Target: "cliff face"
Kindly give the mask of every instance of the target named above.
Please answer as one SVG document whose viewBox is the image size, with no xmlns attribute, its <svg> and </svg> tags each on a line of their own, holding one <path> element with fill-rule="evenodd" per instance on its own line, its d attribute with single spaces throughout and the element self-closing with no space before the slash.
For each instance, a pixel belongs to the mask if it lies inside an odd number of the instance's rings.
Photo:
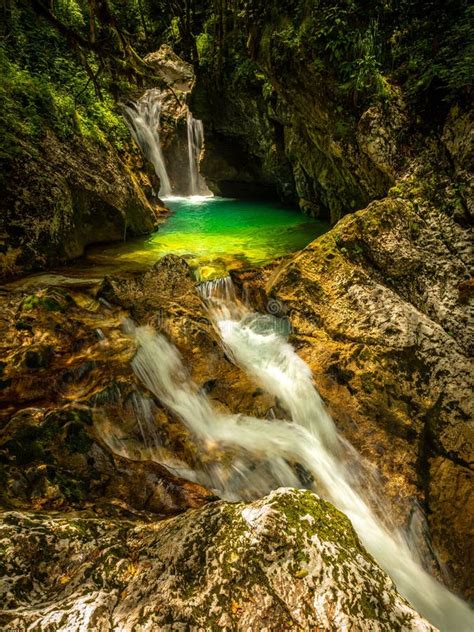
<svg viewBox="0 0 474 632">
<path fill-rule="evenodd" d="M 156 227 L 161 209 L 148 201 L 140 180 L 141 176 L 123 161 L 111 144 L 99 146 L 90 144 L 79 138 L 66 143 L 59 141 L 53 132 L 48 132 L 30 159 L 11 160 L 4 169 L 5 186 L 0 204 L 2 249 L 0 256 L 0 274 L 4 275 L 44 268 L 80 256 L 87 245 L 109 241 L 119 241 L 129 237 L 151 232 Z"/>
<path fill-rule="evenodd" d="M 114 96 L 117 92 L 116 82 L 120 79 L 124 92 L 130 92 L 130 85 L 124 80 L 125 70 L 119 77 L 106 63 L 93 74 L 89 64 L 96 63 L 52 25 L 63 19 L 69 24 L 86 24 L 77 12 L 80 8 L 71 5 L 56 7 L 59 18 L 41 19 L 49 12 L 38 5 L 12 2 L 2 9 L 2 44 L 0 48 L 0 102 L 3 114 L 0 125 L 0 276 L 17 274 L 58 264 L 81 255 L 88 244 L 117 240 L 153 231 L 162 209 L 147 199 L 145 192 L 150 189 L 148 176 L 135 149 Z"/>
<path fill-rule="evenodd" d="M 263 81 L 257 77 L 250 83 L 246 82 L 234 84 L 224 81 L 218 81 L 207 72 L 198 70 L 196 82 L 191 95 L 191 108 L 196 115 L 203 120 L 205 131 L 205 150 L 201 165 L 201 171 L 211 189 L 218 195 L 233 197 L 279 197 L 286 202 L 295 204 L 297 199 L 292 166 L 285 153 L 284 128 L 270 100 L 263 98 L 262 91 Z"/>
<path fill-rule="evenodd" d="M 219 82 L 205 71 L 199 72 L 191 100 L 191 107 L 205 123 L 206 149 L 200 169 L 213 190 L 222 195 L 278 196 L 286 202 L 299 205 L 304 212 L 335 221 L 347 213 L 363 207 L 371 200 L 385 195 L 394 177 L 394 164 L 397 152 L 396 139 L 406 121 L 400 97 L 394 89 L 393 102 L 389 105 L 376 107 L 355 116 L 339 105 L 331 89 L 331 81 L 323 81 L 310 65 L 303 63 L 275 67 L 263 40 L 258 64 L 265 72 L 234 84 L 232 79 Z"/>
<path fill-rule="evenodd" d="M 350 2 L 336 3 L 320 0 L 312 5 L 300 0 L 290 2 L 257 0 L 238 11 L 222 8 L 215 16 L 213 11 L 196 40 L 199 56 L 196 85 L 192 97 L 193 107 L 206 122 L 211 157 L 206 155 L 202 170 L 218 190 L 235 189 L 242 182 L 254 190 L 269 190 L 290 201 L 297 202 L 304 211 L 336 221 L 346 214 L 365 207 L 371 200 L 382 198 L 401 174 L 429 131 L 441 128 L 451 105 L 457 102 L 468 104 L 472 98 L 472 84 L 467 78 L 472 72 L 472 58 L 468 50 L 473 37 L 471 11 L 467 3 L 432 3 L 430 18 L 420 3 Z"/>
</svg>

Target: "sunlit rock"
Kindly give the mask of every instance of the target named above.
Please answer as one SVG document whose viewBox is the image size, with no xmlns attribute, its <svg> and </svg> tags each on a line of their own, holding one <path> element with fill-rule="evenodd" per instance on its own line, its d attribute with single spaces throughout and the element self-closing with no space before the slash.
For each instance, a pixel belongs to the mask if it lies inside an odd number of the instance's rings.
<svg viewBox="0 0 474 632">
<path fill-rule="evenodd" d="M 294 626 L 303 629 L 342 629 L 391 631 L 398 629 L 425 631 L 435 630 L 398 595 L 392 582 L 362 547 L 346 517 L 310 492 L 281 489 L 252 504 L 228 504 L 221 502 L 167 521 L 150 524 L 94 519 L 55 517 L 39 514 L 8 513 L 3 515 L 0 530 L 0 546 L 5 546 L 1 569 L 6 576 L 0 592 L 1 601 L 0 623 L 14 630 L 134 630 L 212 629 L 235 630 L 276 630 Z"/>
</svg>

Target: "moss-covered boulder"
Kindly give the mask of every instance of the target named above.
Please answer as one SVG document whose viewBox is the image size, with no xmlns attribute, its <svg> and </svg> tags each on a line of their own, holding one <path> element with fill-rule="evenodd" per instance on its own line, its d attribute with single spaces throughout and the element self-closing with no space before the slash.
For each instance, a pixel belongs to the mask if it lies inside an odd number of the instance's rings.
<svg viewBox="0 0 474 632">
<path fill-rule="evenodd" d="M 391 581 L 362 547 L 348 519 L 329 504 L 308 491 L 280 489 L 261 500 L 248 504 L 217 503 L 166 521 L 150 524 L 40 514 L 4 513 L 0 527 L 0 545 L 3 555 L 0 565 L 1 587 L 0 625 L 16 630 L 175 630 L 342 630 L 433 630 L 400 596 Z"/>
</svg>

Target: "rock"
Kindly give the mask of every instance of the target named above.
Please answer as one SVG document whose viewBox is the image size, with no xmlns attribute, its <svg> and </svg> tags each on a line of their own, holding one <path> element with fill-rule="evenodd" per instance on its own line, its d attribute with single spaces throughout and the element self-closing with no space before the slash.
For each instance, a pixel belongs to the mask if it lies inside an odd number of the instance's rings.
<svg viewBox="0 0 474 632">
<path fill-rule="evenodd" d="M 61 510 L 88 507 L 101 512 L 141 512 L 165 515 L 212 500 L 212 495 L 206 490 L 171 473 L 176 470 L 192 478 L 200 460 L 199 446 L 180 421 L 138 383 L 130 363 L 136 353 L 136 344 L 123 328 L 123 318 L 130 315 L 140 324 L 151 324 L 171 338 L 181 351 L 196 384 L 204 388 L 219 410 L 267 416 L 277 406 L 274 398 L 256 389 L 251 380 L 229 361 L 208 318 L 190 269 L 183 259 L 168 255 L 147 272 L 137 275 L 107 278 L 98 291 L 98 301 L 94 296 L 96 286 L 68 286 L 64 276 L 57 287 L 39 289 L 31 295 L 31 288 L 16 284 L 12 292 L 0 296 L 2 319 L 0 324 L 6 333 L 0 342 L 2 353 L 0 401 L 0 476 L 4 477 L 4 491 L 0 504 L 23 509 L 39 508 Z M 27 327 L 18 327 L 18 319 L 27 321 Z"/>
<path fill-rule="evenodd" d="M 231 77 L 219 82 L 207 69 L 199 71 L 191 96 L 191 109 L 203 120 L 206 133 L 206 148 L 200 169 L 212 190 L 219 195 L 259 197 L 266 195 L 278 196 L 287 203 L 298 204 L 304 212 L 335 222 L 346 213 L 363 208 L 373 199 L 385 195 L 399 167 L 399 135 L 407 120 L 401 97 L 393 88 L 392 102 L 388 107 L 380 103 L 360 112 L 341 100 L 337 85 L 326 75 L 323 79 L 313 63 L 304 56 L 295 55 L 289 42 L 287 54 L 292 63 L 282 64 L 271 51 L 272 28 L 269 23 L 262 33 L 254 63 L 249 61 L 249 78 Z"/>
<path fill-rule="evenodd" d="M 26 351 L 24 356 L 23 363 L 26 368 L 31 369 L 41 369 L 46 368 L 50 365 L 52 354 L 52 349 L 47 346 L 40 346 L 35 349 L 31 348 Z"/>
<path fill-rule="evenodd" d="M 398 139 L 408 124 L 407 108 L 403 101 L 403 97 L 399 88 L 390 87 L 391 95 L 384 104 L 379 102 L 365 110 L 358 121 L 356 135 L 358 144 L 362 151 L 371 159 L 373 163 L 393 181 L 398 169 L 399 155 L 400 149 Z"/>
<path fill-rule="evenodd" d="M 175 90 L 182 92 L 190 92 L 194 79 L 194 71 L 192 65 L 186 62 L 175 53 L 169 45 L 163 43 L 157 51 L 150 53 L 145 57 L 145 61 L 155 69 L 165 84 Z"/>
<path fill-rule="evenodd" d="M 256 198 L 280 196 L 285 202 L 294 203 L 297 198 L 292 167 L 285 153 L 284 128 L 273 109 L 270 102 L 262 98 L 263 80 L 257 80 L 247 85 L 236 86 L 227 82 L 216 83 L 213 76 L 202 71 L 197 76 L 191 95 L 190 106 L 195 116 L 203 120 L 205 132 L 205 151 L 200 167 L 208 185 L 215 194 L 230 197 L 243 197 Z"/>
<path fill-rule="evenodd" d="M 109 520 L 12 512 L 3 514 L 0 529 L 0 545 L 3 549 L 0 625 L 17 630 L 75 629 L 104 631 L 113 629 L 172 630 L 178 629 L 273 630 L 295 626 L 301 629 L 321 629 L 434 630 L 397 593 L 392 582 L 362 547 L 348 519 L 333 507 L 310 492 L 282 489 L 250 504 L 216 503 L 163 522 L 148 524 Z"/>
<path fill-rule="evenodd" d="M 13 159 L 6 172 L 6 189 L 0 201 L 0 234 L 4 233 L 5 244 L 0 253 L 0 277 L 48 267 L 82 255 L 86 246 L 94 243 L 122 240 L 126 237 L 152 232 L 157 224 L 159 212 L 157 207 L 149 203 L 136 178 L 111 145 L 91 146 L 83 139 L 79 142 L 60 142 L 50 131 L 42 141 L 40 151 L 29 161 L 18 163 Z"/>
<path fill-rule="evenodd" d="M 437 546 L 437 552 L 444 571 L 448 577 L 462 578 L 461 589 L 469 596 L 471 588 L 469 570 L 473 568 L 474 558 L 472 539 L 472 516 L 474 512 L 474 475 L 471 469 L 462 464 L 458 464 L 452 459 L 438 455 L 429 459 L 428 465 L 429 469 L 427 494 L 430 511 L 430 517 L 429 522 L 432 536 Z"/>
<path fill-rule="evenodd" d="M 185 481 L 154 461 L 158 447 L 162 459 L 168 462 L 170 452 L 178 459 L 186 450 L 184 434 L 176 432 L 176 422 L 168 417 L 160 405 L 149 400 L 156 418 L 146 422 L 152 425 L 150 437 L 157 437 L 156 451 L 146 451 L 140 425 L 144 420 L 137 417 L 137 408 L 146 396 L 137 384 L 130 362 L 135 352 L 134 342 L 122 330 L 123 309 L 107 307 L 76 289 L 57 287 L 26 295 L 20 290 L 0 297 L 2 308 L 2 330 L 7 333 L 2 339 L 0 438 L 0 506 L 22 509 L 68 510 L 85 508 L 104 514 L 128 515 L 135 512 L 162 516 L 177 513 L 187 507 L 198 506 L 213 499 L 213 495 L 198 485 Z M 28 327 L 18 327 L 18 315 L 28 320 Z"/>
<path fill-rule="evenodd" d="M 458 187 L 440 167 L 443 157 L 423 153 L 420 164 L 393 188 L 387 198 L 371 203 L 367 208 L 342 219 L 331 231 L 260 278 L 268 297 L 286 304 L 293 329 L 292 342 L 314 372 L 316 383 L 340 430 L 368 460 L 378 465 L 385 496 L 391 500 L 393 514 L 400 525 L 406 526 L 416 498 L 423 504 L 440 564 L 451 570 L 454 589 L 472 596 L 469 566 L 464 562 L 474 549 L 472 513 L 465 510 L 472 491 L 472 459 L 474 440 L 471 422 L 474 405 L 472 394 L 472 340 L 468 293 L 458 291 L 469 277 L 469 233 L 458 220 Z"/>
<path fill-rule="evenodd" d="M 451 109 L 444 126 L 442 139 L 453 162 L 455 175 L 460 185 L 458 189 L 471 218 L 474 214 L 474 123 L 472 110 L 467 110 L 462 108 L 458 105 L 454 105 Z"/>
<path fill-rule="evenodd" d="M 115 454 L 97 432 L 97 422 L 93 419 L 100 413 L 92 408 L 84 407 L 65 406 L 49 412 L 40 409 L 24 410 L 13 416 L 0 434 L 0 451 L 2 458 L 0 465 L 4 487 L 0 501 L 3 506 L 26 509 L 33 508 L 65 511 L 72 508 L 78 509 L 89 508 L 100 513 L 136 511 L 163 516 L 176 513 L 188 507 L 197 507 L 214 499 L 204 488 L 179 478 L 157 463 L 145 460 L 137 461 Z"/>
</svg>

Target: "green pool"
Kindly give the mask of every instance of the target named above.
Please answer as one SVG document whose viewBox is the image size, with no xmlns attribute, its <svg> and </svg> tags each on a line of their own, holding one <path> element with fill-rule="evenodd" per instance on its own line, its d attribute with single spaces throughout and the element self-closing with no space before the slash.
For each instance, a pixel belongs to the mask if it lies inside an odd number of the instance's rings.
<svg viewBox="0 0 474 632">
<path fill-rule="evenodd" d="M 162 256 L 172 253 L 185 257 L 200 279 L 211 279 L 227 273 L 230 269 L 263 265 L 279 257 L 301 249 L 317 236 L 327 231 L 329 227 L 327 223 L 304 216 L 298 211 L 285 208 L 275 202 L 238 200 L 215 197 L 197 198 L 172 198 L 165 201 L 173 213 L 153 236 L 92 250 L 87 257 L 97 264 L 115 268 L 138 268 L 150 266 Z"/>
</svg>

